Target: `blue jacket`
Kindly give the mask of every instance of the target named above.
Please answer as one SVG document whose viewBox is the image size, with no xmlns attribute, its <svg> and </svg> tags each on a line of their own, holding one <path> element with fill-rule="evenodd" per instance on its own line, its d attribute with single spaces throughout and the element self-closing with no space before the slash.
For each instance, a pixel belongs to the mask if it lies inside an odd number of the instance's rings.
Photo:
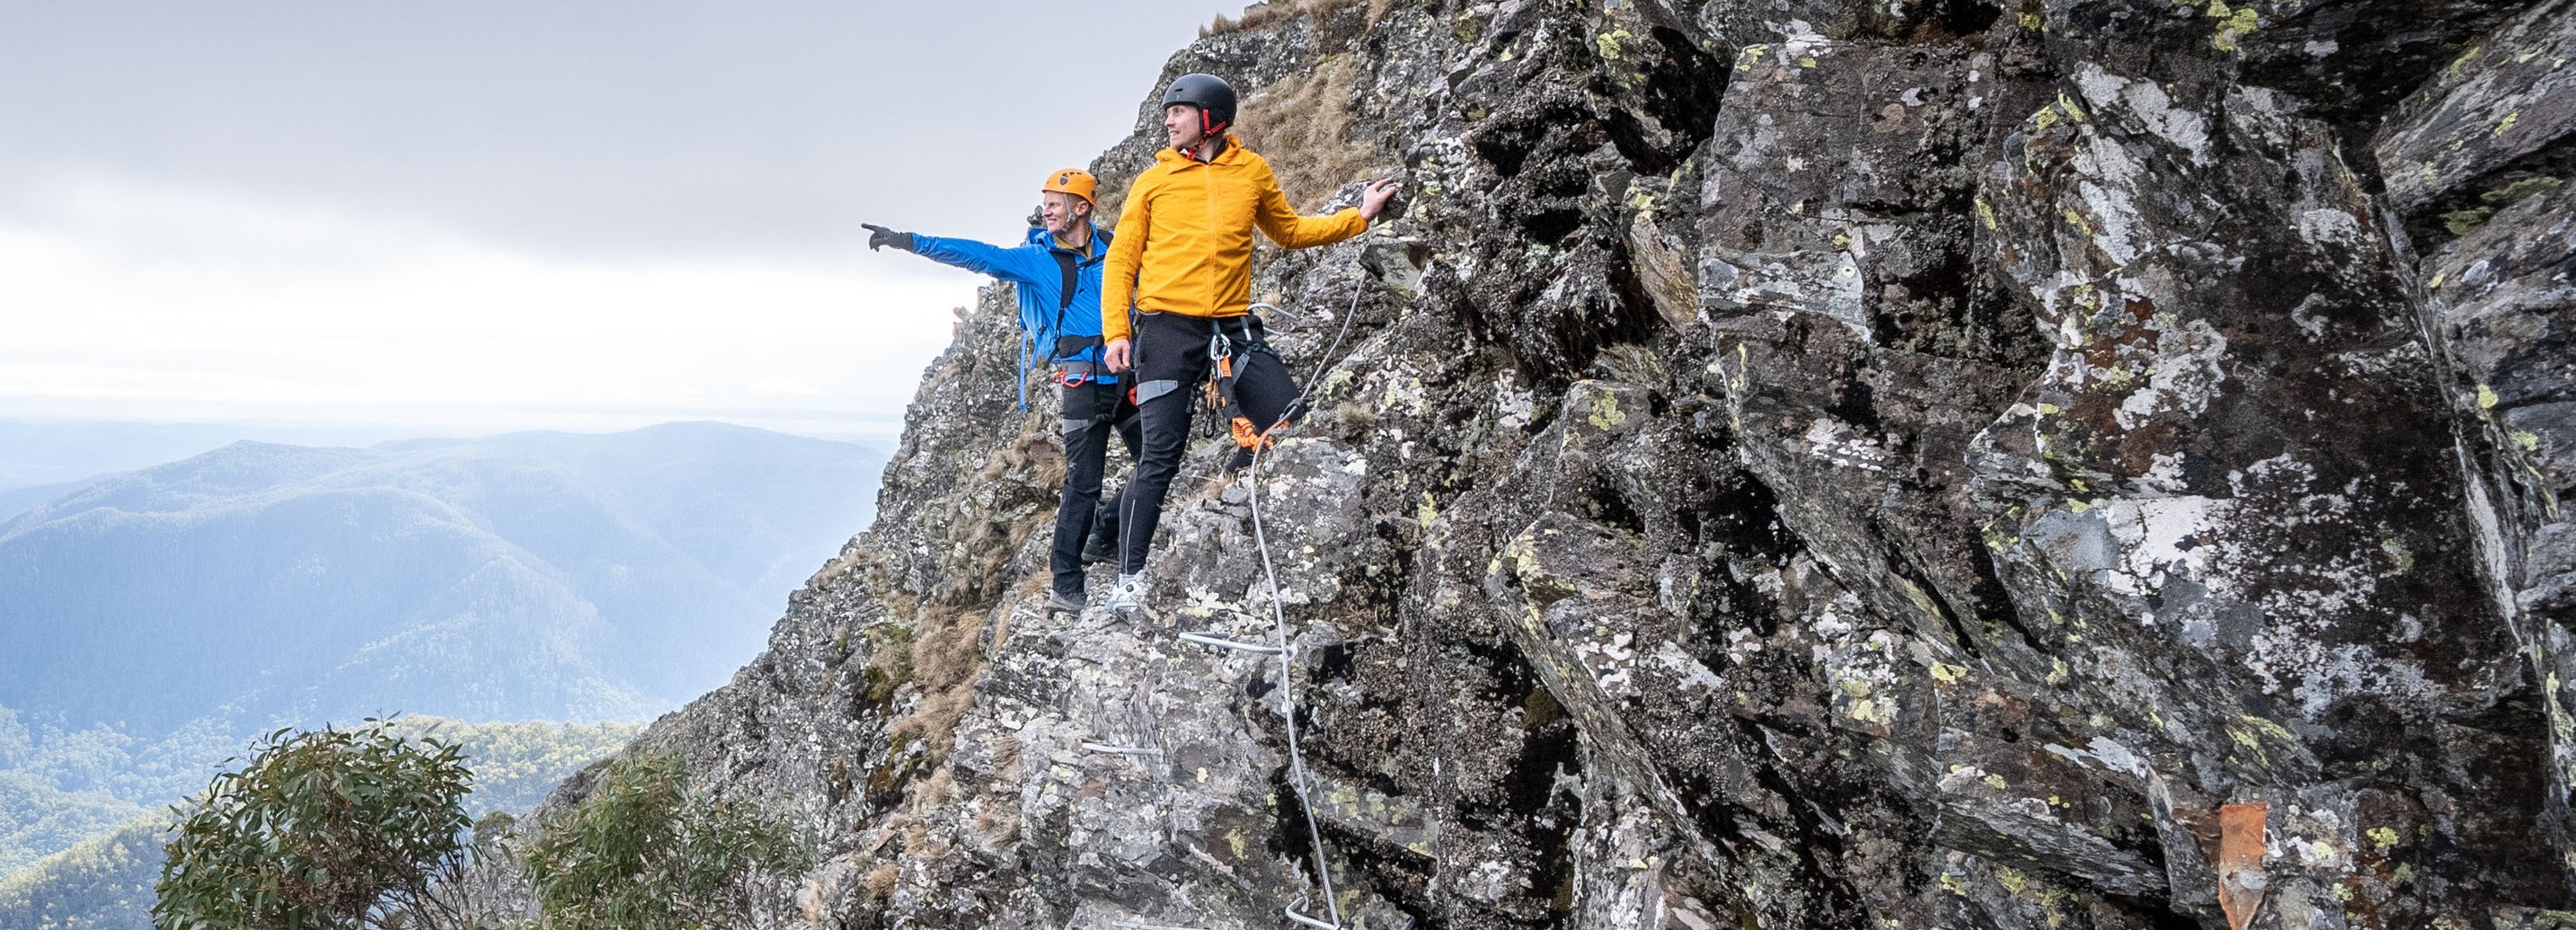
<svg viewBox="0 0 2576 930">
<path fill-rule="evenodd" d="M 1111 236 L 1095 226 L 1092 230 L 1093 246 L 1088 257 L 1056 246 L 1049 231 L 1033 227 L 1023 243 L 1010 249 L 970 240 L 914 234 L 914 252 L 932 260 L 1014 283 L 1019 300 L 1023 338 L 1022 367 L 1024 372 L 1043 362 L 1103 362 L 1104 350 L 1100 344 L 1102 271 Z M 1070 255 L 1076 259 L 1076 287 L 1071 306 L 1062 305 L 1063 270 L 1055 253 Z M 1056 344 L 1040 345 L 1040 339 L 1053 337 L 1089 338 L 1085 345 L 1059 354 Z"/>
</svg>

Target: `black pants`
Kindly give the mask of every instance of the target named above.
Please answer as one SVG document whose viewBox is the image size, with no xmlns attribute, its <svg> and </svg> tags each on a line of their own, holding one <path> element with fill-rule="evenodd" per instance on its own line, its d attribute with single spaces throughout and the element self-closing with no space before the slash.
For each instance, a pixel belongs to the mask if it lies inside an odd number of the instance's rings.
<svg viewBox="0 0 2576 930">
<path fill-rule="evenodd" d="M 1282 361 L 1266 349 L 1247 348 L 1264 342 L 1259 318 L 1248 315 L 1213 319 L 1174 314 L 1143 313 L 1133 317 L 1133 365 L 1143 445 L 1133 479 L 1123 493 L 1119 572 L 1131 575 L 1142 571 L 1169 487 L 1178 470 L 1203 382 L 1212 374 L 1211 336 L 1223 334 L 1236 361 L 1236 398 L 1255 424 L 1265 428 L 1286 416 L 1298 392 Z"/>
<path fill-rule="evenodd" d="M 1127 398 L 1123 382 L 1093 380 L 1081 385 L 1061 387 L 1062 435 L 1067 469 L 1050 559 L 1054 591 L 1079 598 L 1086 587 L 1081 555 L 1088 539 L 1117 540 L 1119 501 L 1099 506 L 1110 435 L 1115 432 L 1133 456 L 1142 459 L 1139 414 Z M 1122 488 L 1119 498 L 1127 497 L 1128 490 Z"/>
</svg>

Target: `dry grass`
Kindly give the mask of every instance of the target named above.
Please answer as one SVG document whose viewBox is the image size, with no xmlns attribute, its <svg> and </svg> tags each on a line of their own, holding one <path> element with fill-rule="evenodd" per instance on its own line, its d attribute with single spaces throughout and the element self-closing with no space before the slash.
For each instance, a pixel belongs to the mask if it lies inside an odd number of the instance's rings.
<svg viewBox="0 0 2576 930">
<path fill-rule="evenodd" d="M 1237 124 L 1246 146 L 1269 161 L 1290 203 L 1302 211 L 1314 210 L 1348 182 L 1365 178 L 1376 156 L 1369 146 L 1348 140 L 1355 119 L 1348 103 L 1356 68 L 1351 56 L 1334 56 L 1301 77 L 1287 79 L 1261 89 L 1244 102 Z"/>
<path fill-rule="evenodd" d="M 896 743 L 915 738 L 923 740 L 933 759 L 944 757 L 954 744 L 956 726 L 974 702 L 973 682 L 985 666 L 979 643 L 985 610 L 927 608 L 916 618 L 907 656 L 911 683 L 920 697 L 909 711 L 889 729 Z"/>
<path fill-rule="evenodd" d="M 862 880 L 862 887 L 865 897 L 870 900 L 884 900 L 891 897 L 900 879 L 900 867 L 893 863 L 887 862 L 878 865 L 868 871 Z"/>
<path fill-rule="evenodd" d="M 1355 5 L 1361 0 L 1269 0 L 1251 5 L 1235 17 L 1220 16 L 1199 30 L 1199 37 L 1203 38 L 1293 20 L 1300 17 L 1328 13 Z M 1370 23 L 1376 22 L 1388 0 L 1371 0 Z"/>
</svg>

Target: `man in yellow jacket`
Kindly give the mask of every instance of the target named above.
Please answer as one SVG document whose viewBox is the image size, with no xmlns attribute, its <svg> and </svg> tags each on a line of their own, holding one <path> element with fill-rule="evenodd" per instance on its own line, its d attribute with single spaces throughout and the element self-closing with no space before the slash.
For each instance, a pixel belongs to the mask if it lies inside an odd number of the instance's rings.
<svg viewBox="0 0 2576 930">
<path fill-rule="evenodd" d="M 1365 232 L 1396 190 L 1391 179 L 1369 184 L 1360 206 L 1325 217 L 1300 217 L 1288 203 L 1266 161 L 1225 132 L 1235 118 L 1236 94 L 1228 83 L 1211 75 L 1189 74 L 1176 79 L 1163 96 L 1168 146 L 1130 188 L 1106 261 L 1101 306 L 1106 365 L 1114 372 L 1136 371 L 1130 380 L 1141 421 L 1143 449 L 1124 498 L 1120 527 L 1119 577 L 1107 605 L 1122 612 L 1137 609 L 1145 593 L 1144 564 L 1190 425 L 1192 399 L 1215 367 L 1233 371 L 1233 400 L 1258 435 L 1238 437 L 1256 443 L 1289 418 L 1299 392 L 1279 358 L 1264 342 L 1262 322 L 1250 313 L 1250 268 L 1255 228 L 1289 249 L 1322 246 Z"/>
</svg>

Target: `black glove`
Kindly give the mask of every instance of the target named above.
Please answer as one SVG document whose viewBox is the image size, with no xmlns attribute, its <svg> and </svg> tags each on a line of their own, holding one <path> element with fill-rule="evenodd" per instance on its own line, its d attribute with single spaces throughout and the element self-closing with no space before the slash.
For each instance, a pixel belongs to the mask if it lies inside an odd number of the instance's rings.
<svg viewBox="0 0 2576 930">
<path fill-rule="evenodd" d="M 870 250 L 877 250 L 884 246 L 891 245 L 901 250 L 909 252 L 914 251 L 915 247 L 914 237 L 912 233 L 895 231 L 886 227 L 870 224 L 861 225 L 871 233 L 868 243 Z"/>
</svg>

